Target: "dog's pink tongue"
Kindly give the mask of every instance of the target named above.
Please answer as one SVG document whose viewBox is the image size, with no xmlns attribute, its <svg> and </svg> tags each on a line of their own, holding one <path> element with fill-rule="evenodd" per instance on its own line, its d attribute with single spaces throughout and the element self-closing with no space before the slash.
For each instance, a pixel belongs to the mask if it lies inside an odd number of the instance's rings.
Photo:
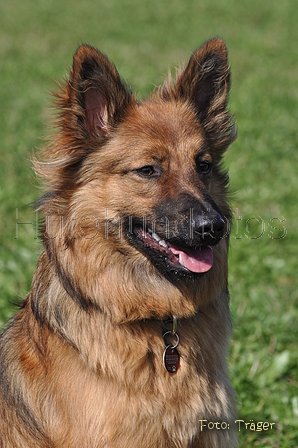
<svg viewBox="0 0 298 448">
<path fill-rule="evenodd" d="M 208 246 L 201 248 L 194 249 L 190 248 L 183 248 L 183 252 L 179 247 L 171 246 L 171 250 L 174 254 L 179 256 L 179 261 L 182 262 L 185 267 L 189 270 L 196 273 L 203 273 L 208 271 L 211 269 L 213 262 L 213 254 L 212 247 Z"/>
</svg>

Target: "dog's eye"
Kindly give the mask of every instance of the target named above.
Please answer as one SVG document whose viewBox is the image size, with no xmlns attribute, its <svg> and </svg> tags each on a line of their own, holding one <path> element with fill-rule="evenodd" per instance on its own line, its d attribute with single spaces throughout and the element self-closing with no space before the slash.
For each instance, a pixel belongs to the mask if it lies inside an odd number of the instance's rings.
<svg viewBox="0 0 298 448">
<path fill-rule="evenodd" d="M 153 166 L 145 166 L 135 170 L 138 175 L 142 177 L 149 177 L 155 174 L 155 170 Z"/>
<path fill-rule="evenodd" d="M 210 172 L 211 170 L 211 163 L 207 162 L 199 162 L 197 165 L 197 167 L 198 171 L 204 174 L 206 174 Z"/>
</svg>

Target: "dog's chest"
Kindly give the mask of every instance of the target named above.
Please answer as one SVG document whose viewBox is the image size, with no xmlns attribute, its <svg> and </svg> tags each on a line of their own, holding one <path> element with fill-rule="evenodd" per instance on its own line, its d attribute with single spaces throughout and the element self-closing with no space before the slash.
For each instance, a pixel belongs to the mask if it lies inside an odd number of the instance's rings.
<svg viewBox="0 0 298 448">
<path fill-rule="evenodd" d="M 86 448 L 94 446 L 101 448 L 129 448 L 134 447 L 149 448 L 153 447 L 166 448 L 173 446 L 189 448 L 198 431 L 200 419 L 211 418 L 212 413 L 219 409 L 223 411 L 227 398 L 223 389 L 210 387 L 210 379 L 204 374 L 204 365 L 200 373 L 193 360 L 199 355 L 193 353 L 195 348 L 190 349 L 182 341 L 178 346 L 180 357 L 180 364 L 176 373 L 171 374 L 165 369 L 163 361 L 164 345 L 160 343 L 152 346 L 146 357 L 139 353 L 139 358 L 126 359 L 125 369 L 122 362 L 115 363 L 115 353 L 112 354 L 112 362 L 115 367 L 113 373 L 108 370 L 108 362 L 97 375 L 93 372 L 87 369 L 85 362 L 72 363 L 72 371 L 61 374 L 60 379 L 66 378 L 71 385 L 71 390 L 60 385 L 60 402 L 66 404 L 63 413 L 66 417 L 64 424 L 67 429 L 67 440 L 71 440 L 70 444 L 64 446 Z"/>
</svg>

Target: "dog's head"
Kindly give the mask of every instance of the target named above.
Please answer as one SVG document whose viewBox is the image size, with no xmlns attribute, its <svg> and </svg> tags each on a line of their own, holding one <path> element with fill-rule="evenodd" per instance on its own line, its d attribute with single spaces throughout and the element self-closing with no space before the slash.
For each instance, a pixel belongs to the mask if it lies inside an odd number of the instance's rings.
<svg viewBox="0 0 298 448">
<path fill-rule="evenodd" d="M 208 284 L 215 281 L 223 287 L 226 277 L 227 240 L 231 215 L 226 199 L 228 178 L 221 168 L 222 155 L 236 135 L 233 120 L 227 109 L 230 77 L 225 44 L 221 39 L 213 39 L 205 44 L 192 55 L 186 69 L 180 72 L 173 83 L 170 79 L 147 100 L 139 103 L 121 80 L 117 71 L 107 58 L 92 47 L 82 46 L 77 50 L 68 82 L 57 97 L 60 111 L 59 133 L 45 155 L 50 161 L 44 164 L 36 162 L 37 170 L 50 181 L 50 191 L 41 198 L 39 205 L 47 217 L 44 229 L 44 240 L 49 256 L 56 261 L 61 279 L 66 282 L 68 290 L 91 301 L 97 300 L 95 290 L 100 295 L 104 284 L 98 280 L 106 273 L 115 281 L 117 271 L 122 283 L 143 282 L 145 287 L 139 286 L 139 293 L 162 284 L 170 289 L 170 284 L 183 289 L 187 282 L 198 284 L 202 295 Z"/>
</svg>

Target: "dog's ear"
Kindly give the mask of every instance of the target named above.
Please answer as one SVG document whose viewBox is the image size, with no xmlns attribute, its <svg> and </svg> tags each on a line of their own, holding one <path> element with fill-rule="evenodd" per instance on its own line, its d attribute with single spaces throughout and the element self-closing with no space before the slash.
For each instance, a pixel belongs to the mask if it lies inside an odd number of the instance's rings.
<svg viewBox="0 0 298 448">
<path fill-rule="evenodd" d="M 207 42 L 193 54 L 185 70 L 179 75 L 173 88 L 173 93 L 176 98 L 182 98 L 189 101 L 194 105 L 198 118 L 203 125 L 211 141 L 216 148 L 224 150 L 236 137 L 236 131 L 234 121 L 227 110 L 228 96 L 230 88 L 230 73 L 227 56 L 227 49 L 225 43 L 218 37 Z"/>
<path fill-rule="evenodd" d="M 116 69 L 102 53 L 90 46 L 86 45 L 82 45 L 78 49 L 73 59 L 73 64 L 66 90 L 61 99 L 63 100 L 62 111 L 62 126 L 67 129 L 75 127 L 76 132 L 80 129 L 84 137 L 94 135 L 107 136 L 112 125 L 116 123 L 120 118 L 125 108 L 130 102 L 131 96 L 125 85 L 121 80 L 119 75 Z"/>
</svg>

